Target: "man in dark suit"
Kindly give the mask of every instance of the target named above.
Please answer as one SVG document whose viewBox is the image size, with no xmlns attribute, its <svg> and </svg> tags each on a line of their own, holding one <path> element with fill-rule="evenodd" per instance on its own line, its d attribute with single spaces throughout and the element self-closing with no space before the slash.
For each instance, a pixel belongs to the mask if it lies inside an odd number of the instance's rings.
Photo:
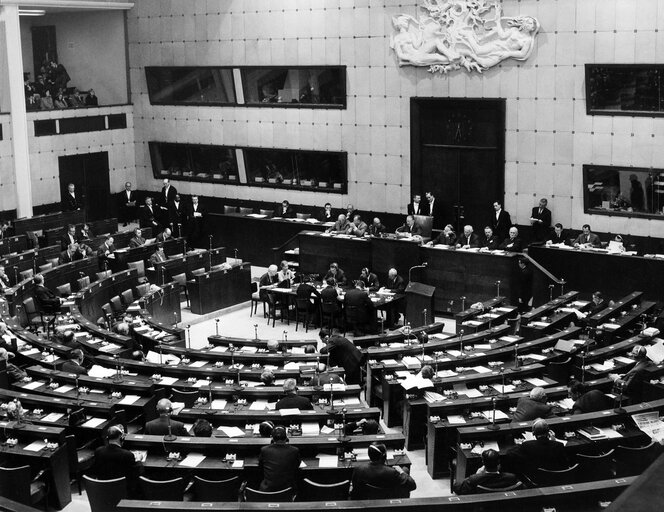
<svg viewBox="0 0 664 512">
<path fill-rule="evenodd" d="M 129 248 L 134 248 L 139 247 L 145 244 L 146 240 L 145 239 L 142 235 L 142 231 L 141 228 L 136 228 L 134 231 L 134 236 L 130 239 L 129 244 Z"/>
<path fill-rule="evenodd" d="M 366 266 L 361 271 L 360 275 L 359 280 L 363 282 L 365 286 L 365 288 L 371 292 L 376 291 L 380 288 L 380 284 L 378 278 L 376 274 L 371 272 Z"/>
<path fill-rule="evenodd" d="M 340 366 L 344 368 L 346 376 L 346 382 L 349 384 L 361 384 L 361 374 L 360 369 L 362 358 L 362 353 L 354 344 L 344 337 L 336 335 L 331 335 L 329 329 L 324 328 L 319 331 L 319 338 L 326 344 L 320 351 L 321 354 L 329 354 L 330 366 Z"/>
<path fill-rule="evenodd" d="M 539 206 L 532 208 L 530 220 L 533 232 L 533 240 L 536 242 L 541 242 L 545 241 L 550 229 L 551 223 L 551 211 L 547 208 L 548 200 L 542 197 L 539 202 Z"/>
<path fill-rule="evenodd" d="M 336 222 L 336 214 L 332 211 L 332 207 L 330 203 L 326 203 L 323 208 L 319 214 L 318 219 L 321 222 Z"/>
<path fill-rule="evenodd" d="M 613 400 L 598 389 L 587 390 L 585 384 L 573 379 L 568 383 L 568 390 L 570 398 L 575 401 L 572 410 L 572 414 L 580 414 L 594 412 L 609 409 L 613 407 Z"/>
<path fill-rule="evenodd" d="M 156 263 L 160 263 L 168 260 L 164 252 L 163 244 L 159 243 L 155 252 L 150 256 L 149 260 L 149 264 L 153 267 Z"/>
<path fill-rule="evenodd" d="M 158 243 L 162 243 L 167 241 L 171 239 L 172 235 L 172 232 L 170 228 L 165 228 L 164 231 L 163 231 L 156 236 L 156 240 Z"/>
<path fill-rule="evenodd" d="M 428 213 L 427 208 L 426 210 L 426 205 L 422 204 L 421 199 L 421 194 L 414 194 L 412 200 L 412 202 L 408 204 L 407 209 L 407 215 L 427 215 Z"/>
<path fill-rule="evenodd" d="M 5 267 L 0 265 L 0 290 L 4 290 L 10 287 L 11 286 L 10 281 L 5 271 Z"/>
<path fill-rule="evenodd" d="M 426 245 L 429 246 L 439 245 L 454 246 L 456 242 L 457 238 L 455 233 L 451 224 L 448 224 L 438 235 L 435 239 L 427 243 Z"/>
<path fill-rule="evenodd" d="M 297 392 L 297 385 L 295 379 L 290 378 L 285 380 L 283 385 L 284 395 L 286 395 L 276 403 L 276 410 L 287 409 L 313 410 L 313 406 L 309 399 L 298 395 Z"/>
<path fill-rule="evenodd" d="M 601 242 L 599 236 L 591 232 L 591 228 L 589 224 L 584 224 L 582 227 L 582 233 L 578 235 L 572 244 L 574 247 L 589 248 L 593 248 L 601 247 Z"/>
<path fill-rule="evenodd" d="M 347 283 L 347 279 L 344 271 L 340 268 L 336 262 L 330 264 L 328 272 L 324 276 L 323 280 L 327 282 L 328 278 L 333 278 L 338 286 L 343 286 Z"/>
<path fill-rule="evenodd" d="M 156 409 L 159 417 L 146 423 L 144 430 L 144 435 L 165 435 L 169 434 L 169 424 L 170 426 L 170 433 L 177 436 L 187 436 L 188 433 L 183 423 L 172 419 L 170 417 L 172 413 L 172 404 L 170 400 L 164 398 L 158 401 Z"/>
<path fill-rule="evenodd" d="M 78 235 L 77 240 L 80 244 L 83 241 L 88 241 L 94 238 L 94 234 L 91 230 L 89 226 L 90 225 L 86 223 L 84 224 L 83 224 L 80 230 Z"/>
<path fill-rule="evenodd" d="M 519 257 L 518 263 L 519 271 L 519 295 L 518 299 L 519 307 L 519 311 L 522 313 L 529 311 L 530 307 L 530 303 L 533 293 L 532 291 L 533 287 L 533 272 L 526 257 Z"/>
<path fill-rule="evenodd" d="M 129 182 L 125 182 L 125 189 L 118 194 L 119 220 L 125 227 L 130 222 L 137 218 L 137 200 L 135 192 L 131 190 L 133 185 Z"/>
<path fill-rule="evenodd" d="M 387 450 L 385 445 L 380 443 L 372 443 L 368 449 L 368 453 L 370 462 L 359 464 L 353 468 L 351 498 L 355 500 L 365 499 L 367 491 L 367 484 L 372 486 L 390 490 L 399 489 L 403 491 L 403 497 L 408 496 L 410 492 L 416 489 L 416 484 L 412 477 L 408 473 L 407 469 L 403 469 L 399 466 L 390 466 L 386 465 L 387 455 Z"/>
<path fill-rule="evenodd" d="M 145 201 L 145 205 L 141 209 L 139 223 L 140 227 L 144 228 L 148 227 L 152 228 L 153 234 L 160 229 L 160 225 L 158 220 L 159 216 L 155 208 L 152 203 L 152 198 L 148 197 Z"/>
<path fill-rule="evenodd" d="M 400 276 L 395 268 L 391 268 L 388 272 L 388 279 L 385 288 L 390 291 L 396 293 L 400 294 L 405 292 L 405 287 L 406 287 L 404 279 Z"/>
<path fill-rule="evenodd" d="M 561 223 L 555 223 L 553 231 L 549 235 L 547 239 L 547 245 L 552 244 L 567 244 L 568 240 L 567 232 L 566 234 Z"/>
<path fill-rule="evenodd" d="M 50 290 L 44 286 L 44 278 L 40 273 L 34 276 L 35 287 L 34 292 L 35 302 L 38 309 L 46 313 L 55 313 L 59 311 L 61 305 L 64 300 L 58 297 Z"/>
<path fill-rule="evenodd" d="M 204 241 L 204 229 L 205 213 L 199 202 L 199 198 L 196 194 L 191 197 L 192 202 L 188 209 L 186 216 L 187 228 L 187 234 L 190 246 L 203 248 L 209 246 L 209 242 Z"/>
<path fill-rule="evenodd" d="M 350 223 L 344 214 L 340 214 L 335 222 L 333 226 L 330 227 L 325 231 L 329 233 L 340 234 L 346 234 L 350 227 Z"/>
<path fill-rule="evenodd" d="M 61 250 L 63 251 L 67 250 L 70 245 L 77 242 L 76 233 L 76 228 L 74 224 L 69 224 L 67 228 L 67 232 L 63 234 L 60 240 Z"/>
<path fill-rule="evenodd" d="M 112 236 L 107 236 L 101 246 L 98 248 L 97 253 L 98 261 L 100 270 L 103 271 L 111 269 L 111 260 L 115 259 L 114 253 L 116 249 L 114 245 L 114 240 Z"/>
<path fill-rule="evenodd" d="M 163 181 L 163 186 L 159 196 L 158 202 L 158 206 L 162 209 L 162 212 L 167 213 L 170 205 L 174 200 L 178 192 L 176 188 L 171 185 L 169 179 L 165 178 Z"/>
<path fill-rule="evenodd" d="M 260 299 L 264 301 L 267 300 L 267 294 L 268 290 L 278 284 L 278 267 L 275 265 L 270 265 L 266 273 L 262 275 L 259 281 L 259 295 Z"/>
<path fill-rule="evenodd" d="M 310 275 L 305 275 L 301 283 L 297 288 L 296 293 L 296 298 L 299 300 L 307 300 L 307 309 L 309 313 L 313 313 L 313 323 L 320 321 L 318 313 L 321 296 L 320 292 L 312 285 L 312 279 Z"/>
<path fill-rule="evenodd" d="M 376 318 L 377 320 L 376 310 L 365 288 L 363 280 L 357 280 L 354 287 L 346 292 L 344 300 L 344 304 L 347 322 L 354 320 L 354 336 L 360 336 L 367 332 L 375 332 L 376 328 Z M 350 318 L 350 311 L 354 310 L 356 315 L 354 319 Z"/>
<path fill-rule="evenodd" d="M 67 187 L 69 189 L 63 195 L 61 205 L 63 211 L 74 211 L 82 209 L 82 202 L 77 194 L 75 190 L 75 186 L 73 183 L 69 183 Z"/>
<path fill-rule="evenodd" d="M 500 457 L 498 451 L 491 449 L 482 451 L 482 459 L 483 465 L 478 471 L 461 482 L 455 482 L 454 487 L 454 492 L 458 495 L 473 494 L 478 492 L 478 486 L 494 489 L 499 489 L 509 487 L 515 485 L 518 481 L 516 475 L 509 473 L 504 473 L 500 471 Z"/>
<path fill-rule="evenodd" d="M 493 203 L 494 212 L 492 216 L 492 229 L 500 241 L 507 238 L 509 229 L 512 224 L 510 214 L 502 208 L 502 203 L 497 201 Z"/>
<path fill-rule="evenodd" d="M 498 249 L 501 242 L 498 239 L 494 234 L 493 229 L 489 226 L 484 227 L 484 235 L 480 242 L 480 247 L 486 249 L 490 251 Z"/>
<path fill-rule="evenodd" d="M 473 227 L 469 225 L 465 225 L 463 234 L 457 238 L 457 242 L 456 247 L 466 249 L 475 248 L 479 248 L 479 239 L 477 235 L 473 231 Z"/>
<path fill-rule="evenodd" d="M 82 255 L 78 249 L 78 244 L 74 243 L 70 244 L 66 251 L 61 252 L 59 260 L 59 264 L 64 264 L 73 262 L 82 259 Z"/>
<path fill-rule="evenodd" d="M 86 369 L 82 364 L 84 360 L 84 356 L 83 352 L 79 349 L 75 349 L 70 352 L 69 356 L 69 360 L 65 361 L 62 366 L 62 371 L 65 372 L 80 375 L 86 375 L 89 373 Z"/>
<path fill-rule="evenodd" d="M 178 237 L 182 236 L 182 229 L 187 220 L 185 208 L 184 204 L 182 204 L 180 195 L 176 194 L 172 203 L 170 203 L 168 211 L 169 219 L 169 223 L 172 227 L 173 236 Z"/>
<path fill-rule="evenodd" d="M 414 217 L 411 215 L 407 215 L 405 224 L 396 229 L 395 233 L 399 236 L 422 236 L 422 230 L 420 226 L 416 223 Z"/>
<path fill-rule="evenodd" d="M 536 387 L 531 390 L 529 397 L 522 397 L 518 400 L 516 410 L 513 415 L 513 420 L 522 422 L 529 421 L 539 418 L 548 418 L 553 416 L 552 406 L 547 404 L 547 396 L 543 388 L 539 387 Z"/>
<path fill-rule="evenodd" d="M 262 471 L 263 479 L 260 484 L 259 490 L 266 492 L 274 492 L 283 490 L 291 487 L 295 490 L 298 478 L 298 474 L 301 461 L 300 453 L 298 448 L 288 444 L 288 439 L 286 429 L 282 426 L 275 426 L 272 432 L 272 443 L 261 448 L 259 459 L 259 469 Z"/>
<path fill-rule="evenodd" d="M 433 222 L 432 227 L 435 229 L 440 229 L 443 225 L 442 205 L 440 203 L 435 197 L 435 194 L 431 191 L 424 193 L 427 200 L 427 214 L 433 217 Z"/>
<path fill-rule="evenodd" d="M 522 252 L 522 243 L 521 239 L 518 235 L 518 229 L 515 227 L 511 227 L 509 230 L 509 236 L 503 241 L 499 247 L 499 249 L 511 252 Z"/>
<path fill-rule="evenodd" d="M 378 217 L 375 217 L 372 222 L 367 231 L 370 236 L 374 236 L 379 237 L 383 235 L 386 231 L 385 225 L 383 225 Z"/>
<path fill-rule="evenodd" d="M 539 419 L 532 424 L 532 432 L 535 439 L 523 442 L 508 449 L 503 460 L 503 466 L 506 470 L 519 474 L 532 475 L 538 467 L 551 470 L 561 470 L 568 467 L 568 462 L 563 444 L 555 440 L 555 436 L 549 429 L 548 423 L 544 419 Z"/>
<path fill-rule="evenodd" d="M 608 376 L 613 379 L 617 388 L 622 390 L 622 392 L 630 397 L 633 403 L 638 403 L 642 401 L 643 383 L 651 378 L 652 372 L 650 372 L 658 367 L 647 357 L 647 350 L 645 346 L 636 345 L 630 353 L 630 356 L 635 359 L 636 363 L 629 372 L 623 375 L 611 374 Z"/>
<path fill-rule="evenodd" d="M 609 303 L 604 298 L 600 291 L 595 291 L 592 295 L 591 300 L 592 304 L 588 307 L 587 316 L 591 316 L 609 307 Z"/>
<path fill-rule="evenodd" d="M 141 463 L 137 462 L 133 453 L 129 450 L 122 448 L 125 435 L 124 428 L 120 425 L 113 425 L 108 428 L 106 435 L 107 445 L 96 448 L 94 455 L 94 461 L 91 471 L 92 475 L 101 480 L 108 480 L 125 477 L 127 482 L 127 486 L 130 496 L 136 497 L 138 493 L 138 478 L 142 471 L 142 467 Z"/>
<path fill-rule="evenodd" d="M 273 217 L 286 218 L 295 218 L 296 214 L 293 208 L 292 208 L 287 200 L 283 200 L 280 206 L 276 208 L 274 212 Z"/>
</svg>

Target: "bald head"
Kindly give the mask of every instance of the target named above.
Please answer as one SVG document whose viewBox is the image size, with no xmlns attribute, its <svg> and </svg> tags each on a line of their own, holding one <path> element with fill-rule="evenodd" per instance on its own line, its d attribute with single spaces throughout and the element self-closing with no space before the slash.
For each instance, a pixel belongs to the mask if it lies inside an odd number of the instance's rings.
<svg viewBox="0 0 664 512">
<path fill-rule="evenodd" d="M 156 407 L 157 411 L 160 415 L 166 415 L 171 413 L 172 411 L 172 404 L 170 400 L 165 398 L 164 398 L 160 400 L 159 400 Z"/>
</svg>

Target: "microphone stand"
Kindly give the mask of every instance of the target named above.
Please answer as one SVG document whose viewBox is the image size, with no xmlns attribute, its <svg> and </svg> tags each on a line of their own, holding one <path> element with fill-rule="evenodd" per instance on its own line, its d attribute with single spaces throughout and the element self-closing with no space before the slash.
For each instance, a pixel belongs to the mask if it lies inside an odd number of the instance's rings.
<svg viewBox="0 0 664 512">
<path fill-rule="evenodd" d="M 465 306 L 466 296 L 462 296 L 461 298 L 460 296 L 461 304 L 461 311 L 465 311 L 466 307 Z"/>
<path fill-rule="evenodd" d="M 313 388 L 316 390 L 320 390 L 321 389 L 320 380 L 320 367 L 319 369 L 320 362 L 320 358 L 318 355 L 316 359 L 316 364 L 314 376 L 314 384 Z"/>
<path fill-rule="evenodd" d="M 187 350 L 191 350 L 190 328 L 191 326 L 188 324 L 186 325 L 185 338 L 185 346 Z"/>
<path fill-rule="evenodd" d="M 581 383 L 584 384 L 585 384 L 585 365 L 586 353 L 587 352 L 583 351 L 581 353 L 582 364 L 581 371 Z"/>
<path fill-rule="evenodd" d="M 564 295 L 564 287 L 566 283 L 565 279 L 561 279 L 560 283 L 561 287 L 561 295 Z"/>
<path fill-rule="evenodd" d="M 79 380 L 78 373 L 75 378 L 76 398 L 76 404 L 77 406 L 81 406 L 80 395 Z"/>
<path fill-rule="evenodd" d="M 55 358 L 54 349 L 52 348 L 50 348 L 50 352 L 52 367 L 52 369 L 55 373 L 56 369 Z M 117 354 L 115 357 L 117 358 Z"/>
<path fill-rule="evenodd" d="M 167 417 L 168 421 L 167 425 L 168 431 L 168 432 L 163 438 L 164 441 L 168 442 L 172 442 L 176 440 L 177 436 L 172 433 L 171 423 L 170 412 Z"/>
<path fill-rule="evenodd" d="M 346 417 L 347 410 L 344 406 L 341 411 L 342 415 L 342 426 L 337 440 L 341 443 L 346 443 L 348 440 L 345 433 Z"/>
<path fill-rule="evenodd" d="M 114 358 L 115 363 L 116 367 L 116 374 L 113 380 L 113 383 L 119 383 L 123 382 L 123 379 L 121 371 L 121 367 L 120 367 L 118 355 L 117 354 L 113 356 Z"/>
<path fill-rule="evenodd" d="M 258 340 L 258 336 L 257 332 L 258 324 L 254 324 L 255 336 L 254 340 Z"/>
<path fill-rule="evenodd" d="M 216 319 L 215 320 L 215 330 L 216 336 L 219 336 L 219 325 L 220 319 L 218 318 Z"/>
<path fill-rule="evenodd" d="M 515 343 L 514 348 L 514 353 L 515 361 L 514 368 L 517 369 L 519 368 L 518 346 L 518 345 L 519 344 Z"/>
<path fill-rule="evenodd" d="M 624 389 L 624 385 L 622 382 L 619 387 L 620 388 L 619 401 L 618 407 L 614 409 L 614 412 L 620 414 L 625 414 L 626 410 L 622 407 L 623 393 Z"/>
<path fill-rule="evenodd" d="M 424 321 L 424 325 L 427 326 L 428 324 L 428 312 L 426 308 L 424 308 L 422 312 L 423 313 Z"/>
<path fill-rule="evenodd" d="M 208 252 L 209 268 L 213 267 L 212 266 L 212 242 L 213 236 L 211 235 L 209 235 L 209 248 Z"/>
<path fill-rule="evenodd" d="M 428 266 L 428 262 L 425 262 L 420 265 L 416 265 L 411 267 L 409 270 L 409 284 L 411 281 L 411 274 L 413 269 L 418 268 L 425 268 Z"/>
<path fill-rule="evenodd" d="M 209 377 L 206 378 L 208 382 L 208 408 L 206 412 L 208 414 L 213 414 L 212 405 L 212 382 L 211 377 L 207 376 Z"/>
<path fill-rule="evenodd" d="M 499 396 L 502 398 L 506 397 L 505 392 L 505 377 L 504 372 L 505 368 L 502 366 L 501 365 L 500 372 L 502 384 L 501 385 L 501 392 Z"/>
<path fill-rule="evenodd" d="M 160 361 L 160 365 L 163 366 L 163 358 L 162 345 L 160 342 L 158 346 L 159 348 L 159 353 Z"/>
<path fill-rule="evenodd" d="M 174 322 L 173 327 L 177 328 L 178 321 L 177 320 L 177 313 L 175 310 L 173 313 Z"/>
<path fill-rule="evenodd" d="M 463 341 L 464 331 L 462 328 L 459 332 L 460 353 L 459 355 L 460 359 L 461 357 L 465 357 L 465 355 L 463 347 Z"/>
<path fill-rule="evenodd" d="M 496 297 L 500 297 L 500 287 L 501 281 L 499 280 L 498 279 L 495 283 L 497 289 L 496 293 Z"/>
<path fill-rule="evenodd" d="M 549 291 L 550 301 L 554 300 L 553 299 L 553 292 L 554 286 L 555 285 L 551 284 L 549 286 Z"/>
<path fill-rule="evenodd" d="M 500 428 L 496 423 L 495 421 L 496 417 L 496 398 L 495 396 L 491 398 L 492 402 L 492 420 L 491 424 L 487 428 L 494 431 L 499 429 Z"/>
<path fill-rule="evenodd" d="M 238 262 L 238 250 L 236 247 L 234 250 L 234 255 L 235 263 L 237 266 Z"/>
<path fill-rule="evenodd" d="M 19 282 L 18 277 L 18 268 L 16 265 L 14 268 L 15 284 L 14 282 L 15 287 Z"/>
</svg>

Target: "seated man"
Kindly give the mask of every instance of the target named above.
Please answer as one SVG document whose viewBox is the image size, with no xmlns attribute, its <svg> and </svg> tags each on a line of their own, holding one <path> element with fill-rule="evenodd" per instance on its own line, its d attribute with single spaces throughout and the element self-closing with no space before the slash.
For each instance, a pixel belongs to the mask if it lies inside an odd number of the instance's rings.
<svg viewBox="0 0 664 512">
<path fill-rule="evenodd" d="M 340 366 L 344 368 L 346 380 L 347 384 L 361 384 L 361 366 L 363 355 L 361 351 L 349 340 L 339 335 L 331 335 L 329 329 L 324 328 L 319 331 L 319 337 L 326 345 L 319 350 L 322 355 L 329 353 L 329 361 L 331 366 Z"/>
<path fill-rule="evenodd" d="M 409 237 L 418 236 L 422 236 L 422 230 L 420 226 L 415 222 L 415 217 L 409 214 L 406 218 L 405 224 L 396 229 L 395 233 L 399 236 Z"/>
<path fill-rule="evenodd" d="M 167 240 L 171 239 L 172 235 L 172 232 L 170 228 L 165 228 L 163 232 L 159 233 L 156 238 L 156 241 L 162 243 L 167 241 Z"/>
<path fill-rule="evenodd" d="M 158 214 L 155 208 L 152 203 L 152 198 L 149 197 L 145 199 L 145 206 L 141 208 L 139 223 L 140 227 L 144 228 L 148 227 L 152 228 L 153 233 L 161 227 L 158 221 Z"/>
<path fill-rule="evenodd" d="M 292 283 L 295 277 L 295 273 L 290 269 L 288 265 L 288 261 L 282 260 L 280 263 L 279 270 L 277 274 L 278 283 L 282 283 L 286 281 Z"/>
<path fill-rule="evenodd" d="M 361 271 L 359 278 L 359 280 L 363 282 L 365 286 L 365 288 L 371 292 L 377 291 L 380 287 L 380 283 L 376 274 L 371 272 L 366 266 Z"/>
<path fill-rule="evenodd" d="M 171 419 L 171 415 L 173 410 L 171 400 L 164 398 L 157 403 L 156 409 L 159 417 L 150 421 L 145 424 L 144 433 L 146 435 L 158 435 L 163 436 L 171 433 L 177 436 L 187 436 L 188 433 L 183 423 L 176 420 Z"/>
<path fill-rule="evenodd" d="M 167 258 L 164 252 L 164 248 L 163 243 L 159 243 L 155 252 L 150 256 L 149 261 L 150 266 L 154 267 L 155 264 L 167 261 Z"/>
<path fill-rule="evenodd" d="M 356 422 L 354 421 L 347 422 L 344 426 L 344 431 L 345 435 L 361 434 L 362 435 L 374 435 L 378 434 L 379 430 L 379 424 L 377 420 L 363 418 Z"/>
<path fill-rule="evenodd" d="M 275 376 L 273 372 L 270 370 L 264 370 L 261 374 L 260 379 L 260 383 L 264 386 L 271 386 L 273 385 L 275 380 Z"/>
<path fill-rule="evenodd" d="M 79 243 L 85 240 L 88 241 L 94 238 L 94 234 L 91 230 L 88 224 L 83 224 L 79 233 L 77 240 Z"/>
<path fill-rule="evenodd" d="M 324 276 L 323 280 L 327 282 L 327 280 L 331 278 L 334 279 L 336 284 L 340 286 L 346 285 L 347 281 L 344 271 L 340 268 L 336 262 L 330 264 L 328 272 Z"/>
<path fill-rule="evenodd" d="M 273 217 L 280 218 L 295 218 L 296 214 L 293 208 L 292 208 L 287 200 L 283 200 L 280 207 L 276 208 L 274 212 Z"/>
<path fill-rule="evenodd" d="M 308 301 L 307 302 L 307 309 L 309 313 L 314 313 L 313 323 L 319 321 L 318 314 L 318 305 L 320 304 L 321 296 L 320 292 L 313 286 L 311 275 L 305 275 L 301 284 L 297 287 L 296 294 L 296 298 Z"/>
<path fill-rule="evenodd" d="M 504 473 L 500 471 L 500 457 L 498 452 L 493 449 L 489 449 L 482 452 L 482 458 L 483 466 L 479 468 L 475 474 L 468 477 L 461 482 L 455 482 L 454 487 L 454 491 L 457 495 L 472 494 L 478 491 L 478 486 L 494 489 L 499 489 L 509 487 L 515 485 L 518 481 L 516 475 L 509 473 Z"/>
<path fill-rule="evenodd" d="M 362 220 L 360 215 L 355 215 L 352 222 L 349 226 L 347 233 L 354 236 L 363 237 L 366 232 L 368 228 L 367 224 Z"/>
<path fill-rule="evenodd" d="M 601 391 L 597 389 L 587 391 L 585 384 L 573 379 L 568 383 L 568 390 L 570 398 L 575 401 L 572 410 L 572 414 L 580 414 L 605 410 L 613 407 L 613 400 L 606 395 Z"/>
<path fill-rule="evenodd" d="M 35 304 L 39 311 L 50 314 L 59 312 L 61 305 L 64 301 L 64 299 L 58 297 L 49 289 L 44 284 L 44 277 L 40 274 L 36 274 L 34 278 L 35 287 L 34 292 Z"/>
<path fill-rule="evenodd" d="M 625 375 L 611 374 L 608 376 L 614 381 L 617 392 L 621 390 L 623 394 L 628 395 L 631 399 L 632 403 L 638 403 L 642 401 L 642 392 L 643 383 L 649 379 L 651 374 L 651 370 L 654 370 L 657 366 L 648 358 L 646 346 L 636 345 L 629 354 L 637 362 Z"/>
<path fill-rule="evenodd" d="M 212 426 L 208 420 L 204 419 L 197 419 L 192 428 L 192 432 L 195 437 L 212 437 L 212 430 L 213 432 Z"/>
<path fill-rule="evenodd" d="M 466 249 L 476 248 L 479 247 L 479 240 L 477 235 L 473 231 L 473 227 L 469 225 L 465 225 L 463 235 L 458 238 L 456 246 L 457 248 Z"/>
<path fill-rule="evenodd" d="M 10 281 L 9 278 L 6 273 L 5 268 L 4 266 L 0 265 L 0 290 L 4 290 L 10 287 L 11 287 Z"/>
<path fill-rule="evenodd" d="M 267 301 L 267 294 L 268 290 L 272 288 L 279 283 L 278 274 L 278 270 L 277 266 L 273 264 L 269 266 L 267 272 L 260 277 L 259 284 L 259 298 L 263 301 Z"/>
<path fill-rule="evenodd" d="M 145 244 L 146 240 L 142 235 L 142 233 L 143 233 L 141 228 L 136 228 L 134 231 L 134 236 L 130 239 L 129 244 L 129 248 L 134 248 L 139 247 Z"/>
<path fill-rule="evenodd" d="M 509 236 L 503 241 L 499 247 L 499 249 L 511 252 L 522 252 L 522 242 L 518 235 L 518 229 L 514 226 L 509 229 Z"/>
<path fill-rule="evenodd" d="M 323 223 L 330 222 L 334 222 L 335 220 L 334 213 L 333 213 L 331 204 L 329 202 L 325 204 L 323 209 L 318 216 L 318 220 Z"/>
<path fill-rule="evenodd" d="M 563 443 L 557 441 L 553 432 L 549 430 L 548 423 L 542 419 L 533 422 L 532 429 L 533 439 L 513 446 L 508 449 L 503 459 L 503 466 L 509 471 L 522 475 L 532 475 L 538 467 L 550 470 L 561 470 L 569 467 Z"/>
<path fill-rule="evenodd" d="M 60 240 L 61 250 L 64 251 L 72 244 L 77 242 L 76 233 L 76 226 L 73 224 L 69 224 L 66 232 L 62 236 Z"/>
<path fill-rule="evenodd" d="M 295 379 L 291 378 L 285 380 L 283 387 L 285 396 L 278 401 L 276 405 L 276 410 L 287 409 L 313 410 L 313 406 L 309 399 L 298 395 L 297 392 L 297 385 Z"/>
<path fill-rule="evenodd" d="M 69 360 L 65 361 L 62 366 L 62 371 L 79 375 L 86 375 L 89 373 L 83 365 L 84 357 L 83 351 L 79 349 L 75 349 L 70 352 L 69 356 Z"/>
<path fill-rule="evenodd" d="M 354 467 L 352 478 L 352 482 L 351 499 L 360 500 L 365 498 L 367 491 L 367 484 L 376 487 L 393 490 L 398 489 L 402 490 L 404 497 L 408 496 L 410 492 L 416 489 L 416 483 L 410 475 L 407 468 L 402 468 L 399 466 L 389 466 L 386 464 L 387 456 L 387 450 L 385 445 L 381 443 L 373 443 L 368 447 L 369 463 L 361 463 Z"/>
<path fill-rule="evenodd" d="M 364 282 L 361 280 L 355 281 L 355 287 L 346 292 L 344 301 L 346 316 L 346 322 L 348 323 L 354 320 L 353 324 L 355 336 L 360 336 L 367 332 L 375 332 L 376 320 L 376 310 L 365 288 Z M 353 309 L 356 315 L 354 319 L 350 318 L 349 313 Z"/>
<path fill-rule="evenodd" d="M 9 382 L 10 383 L 21 381 L 27 377 L 27 373 L 22 370 L 13 364 L 9 362 L 9 359 L 15 358 L 14 353 L 8 351 L 4 348 L 0 347 L 0 361 L 6 361 L 7 374 Z"/>
<path fill-rule="evenodd" d="M 553 230 L 549 235 L 546 241 L 546 245 L 559 244 L 567 244 L 567 233 L 565 232 L 561 223 L 555 223 Z"/>
<path fill-rule="evenodd" d="M 451 224 L 447 224 L 441 233 L 433 240 L 427 243 L 427 246 L 440 245 L 454 246 L 457 238 L 455 233 Z"/>
<path fill-rule="evenodd" d="M 484 235 L 480 242 L 480 247 L 487 250 L 492 251 L 498 249 L 501 242 L 498 240 L 497 236 L 494 235 L 493 230 L 489 225 L 484 228 Z"/>
<path fill-rule="evenodd" d="M 127 482 L 127 489 L 131 497 L 137 497 L 139 485 L 139 477 L 142 472 L 142 465 L 136 461 L 134 454 L 129 450 L 122 448 L 125 436 L 125 432 L 122 425 L 113 425 L 108 428 L 106 435 L 107 445 L 96 448 L 94 455 L 94 462 L 91 471 L 92 475 L 97 478 L 103 480 L 107 480 L 125 477 Z"/>
<path fill-rule="evenodd" d="M 263 479 L 260 484 L 259 490 L 266 492 L 274 492 L 283 490 L 291 487 L 295 489 L 298 479 L 301 460 L 299 449 L 288 444 L 288 438 L 286 430 L 283 426 L 275 426 L 272 431 L 272 443 L 261 448 L 258 464 L 263 475 Z"/>
<path fill-rule="evenodd" d="M 83 255 L 79 251 L 79 247 L 77 243 L 69 245 L 66 251 L 64 251 L 60 254 L 59 263 L 60 265 L 83 259 Z"/>
<path fill-rule="evenodd" d="M 98 248 L 97 253 L 99 268 L 102 271 L 110 269 L 110 262 L 109 260 L 115 258 L 114 253 L 116 249 L 114 245 L 114 238 L 111 236 L 107 236 L 101 246 Z"/>
<path fill-rule="evenodd" d="M 582 227 L 582 233 L 573 241 L 572 245 L 577 248 L 594 248 L 601 247 L 601 242 L 598 235 L 591 232 L 590 224 L 584 224 Z"/>
<path fill-rule="evenodd" d="M 379 237 L 387 231 L 384 225 L 383 225 L 378 217 L 375 217 L 372 222 L 372 224 L 368 227 L 368 231 L 369 235 Z"/>
<path fill-rule="evenodd" d="M 548 418 L 554 416 L 551 406 L 547 404 L 547 396 L 543 388 L 539 387 L 534 387 L 530 393 L 530 397 L 522 397 L 518 400 L 516 410 L 513 415 L 513 420 L 522 422 L 525 421 L 530 421 L 539 418 Z"/>
<path fill-rule="evenodd" d="M 345 214 L 340 214 L 337 220 L 334 225 L 327 229 L 326 232 L 336 234 L 346 234 L 350 228 L 350 224 L 346 218 Z"/>
</svg>

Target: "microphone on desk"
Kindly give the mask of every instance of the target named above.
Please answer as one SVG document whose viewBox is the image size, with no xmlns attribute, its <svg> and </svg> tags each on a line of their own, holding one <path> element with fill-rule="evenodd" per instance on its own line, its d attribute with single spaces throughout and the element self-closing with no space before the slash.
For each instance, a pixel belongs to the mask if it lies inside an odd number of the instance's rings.
<svg viewBox="0 0 664 512">
<path fill-rule="evenodd" d="M 496 398 L 495 396 L 491 398 L 492 404 L 492 418 L 491 423 L 492 424 L 487 427 L 489 430 L 498 430 L 499 426 L 495 424 L 496 414 Z"/>
<path fill-rule="evenodd" d="M 168 422 L 167 424 L 168 432 L 165 436 L 164 434 L 163 440 L 167 442 L 172 442 L 176 440 L 177 436 L 172 433 L 172 431 L 170 413 L 169 413 L 167 417 Z"/>
<path fill-rule="evenodd" d="M 413 266 L 409 269 L 409 284 L 411 281 L 411 274 L 413 269 L 420 268 L 425 268 L 428 266 L 428 262 L 423 262 L 422 264 Z"/>
</svg>

